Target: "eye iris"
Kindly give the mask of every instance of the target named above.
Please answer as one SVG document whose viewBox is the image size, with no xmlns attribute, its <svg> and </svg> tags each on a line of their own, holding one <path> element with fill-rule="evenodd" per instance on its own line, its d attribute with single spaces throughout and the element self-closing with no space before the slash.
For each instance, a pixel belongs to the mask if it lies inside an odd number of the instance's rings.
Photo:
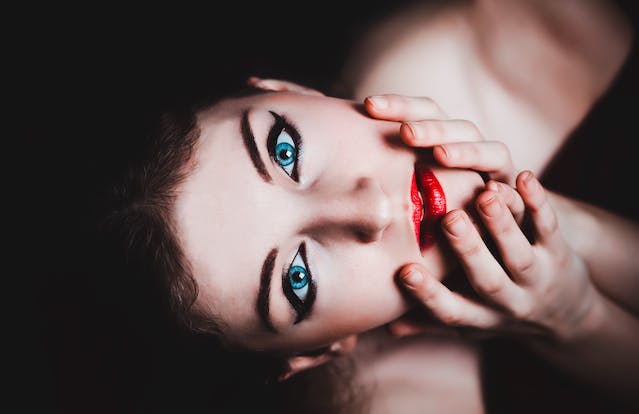
<svg viewBox="0 0 639 414">
<path fill-rule="evenodd" d="M 306 270 L 300 266 L 292 266 L 289 272 L 289 278 L 291 285 L 293 289 L 300 289 L 307 285 L 308 281 Z"/>
<path fill-rule="evenodd" d="M 291 144 L 284 142 L 277 144 L 275 150 L 275 154 L 277 161 L 280 165 L 285 166 L 289 165 L 294 162 L 295 156 L 295 148 Z"/>
</svg>

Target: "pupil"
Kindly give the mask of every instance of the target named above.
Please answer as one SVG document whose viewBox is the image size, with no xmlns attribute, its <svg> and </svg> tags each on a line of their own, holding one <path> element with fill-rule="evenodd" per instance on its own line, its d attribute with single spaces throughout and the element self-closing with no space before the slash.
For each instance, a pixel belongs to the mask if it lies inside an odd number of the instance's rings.
<svg viewBox="0 0 639 414">
<path fill-rule="evenodd" d="M 306 275 L 302 272 L 300 271 L 296 271 L 292 274 L 292 278 L 294 282 L 298 283 L 304 280 L 305 276 Z"/>
<path fill-rule="evenodd" d="M 276 147 L 275 151 L 278 162 L 283 166 L 287 166 L 294 162 L 295 148 L 288 143 L 282 142 L 284 143 L 279 143 Z"/>
<path fill-rule="evenodd" d="M 282 151 L 281 149 L 280 155 L 279 155 L 281 159 L 286 160 L 291 157 L 292 153 L 289 149 L 283 149 Z"/>
</svg>

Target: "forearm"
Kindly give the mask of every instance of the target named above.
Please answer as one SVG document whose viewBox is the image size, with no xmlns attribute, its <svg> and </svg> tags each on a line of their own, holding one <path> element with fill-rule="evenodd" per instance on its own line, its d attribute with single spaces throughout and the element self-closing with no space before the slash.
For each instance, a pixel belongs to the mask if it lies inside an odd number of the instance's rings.
<svg viewBox="0 0 639 414">
<path fill-rule="evenodd" d="M 624 402 L 639 406 L 639 319 L 618 306 L 603 295 L 599 295 L 591 311 L 583 321 L 580 333 L 573 338 L 552 343 L 534 344 L 533 348 L 549 361 L 564 371 Z"/>
<path fill-rule="evenodd" d="M 589 267 L 593 282 L 601 291 L 618 304 L 639 315 L 639 223 L 613 214 L 591 205 L 567 198 L 554 193 L 548 192 L 551 203 L 557 213 L 560 228 L 564 236 L 570 245 L 585 261 Z"/>
</svg>

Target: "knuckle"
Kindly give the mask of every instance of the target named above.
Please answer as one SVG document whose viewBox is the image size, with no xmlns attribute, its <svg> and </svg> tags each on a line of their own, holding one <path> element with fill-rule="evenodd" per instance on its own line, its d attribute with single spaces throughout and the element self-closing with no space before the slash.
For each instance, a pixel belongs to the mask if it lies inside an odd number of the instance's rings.
<svg viewBox="0 0 639 414">
<path fill-rule="evenodd" d="M 511 272 L 521 275 L 528 274 L 532 272 L 535 266 L 535 261 L 533 257 L 528 256 L 524 257 L 520 257 L 513 261 L 509 261 L 507 265 Z"/>
<path fill-rule="evenodd" d="M 470 258 L 478 256 L 483 250 L 483 246 L 479 242 L 475 241 L 472 241 L 466 244 L 459 247 L 459 254 L 463 257 Z"/>
<path fill-rule="evenodd" d="M 438 108 L 438 106 L 433 99 L 432 99 L 428 97 L 421 97 L 417 98 L 421 103 L 423 105 L 427 108 Z"/>
<path fill-rule="evenodd" d="M 492 278 L 487 278 L 483 280 L 478 280 L 477 283 L 480 290 L 485 294 L 489 296 L 495 296 L 501 293 L 505 286 L 504 279 L 496 277 L 490 277 Z"/>
<path fill-rule="evenodd" d="M 482 150 L 480 145 L 476 144 L 474 144 L 466 146 L 466 155 L 471 159 L 478 159 L 482 154 Z"/>
<path fill-rule="evenodd" d="M 460 314 L 456 311 L 455 311 L 451 309 L 448 310 L 439 314 L 439 318 L 444 324 L 449 325 L 454 325 L 452 326 L 460 325 L 462 321 Z"/>
<path fill-rule="evenodd" d="M 544 209 L 543 213 L 540 217 L 538 224 L 539 231 L 545 234 L 550 234 L 554 233 L 558 231 L 558 221 L 556 215 L 552 211 L 548 211 L 548 209 Z"/>
<path fill-rule="evenodd" d="M 420 299 L 425 305 L 429 305 L 435 303 L 437 299 L 439 296 L 437 290 L 433 289 L 429 289 L 425 288 L 423 285 L 418 288 L 418 295 Z"/>
<path fill-rule="evenodd" d="M 508 310 L 511 316 L 519 320 L 532 320 L 533 313 L 533 309 L 529 302 L 521 300 L 512 303 Z"/>
<path fill-rule="evenodd" d="M 504 213 L 501 217 L 497 217 L 497 221 L 494 226 L 494 233 L 496 238 L 502 238 L 507 237 L 513 234 L 517 231 L 520 231 L 516 224 L 516 222 Z"/>
<path fill-rule="evenodd" d="M 429 141 L 440 142 L 445 138 L 446 134 L 445 130 L 441 122 L 429 120 L 424 122 L 420 123 L 421 129 L 423 133 L 425 138 L 429 140 Z"/>
<path fill-rule="evenodd" d="M 468 138 L 475 141 L 479 141 L 482 140 L 482 135 L 479 129 L 476 124 L 470 121 L 466 120 L 461 120 L 460 123 L 461 126 L 468 136 Z"/>
</svg>

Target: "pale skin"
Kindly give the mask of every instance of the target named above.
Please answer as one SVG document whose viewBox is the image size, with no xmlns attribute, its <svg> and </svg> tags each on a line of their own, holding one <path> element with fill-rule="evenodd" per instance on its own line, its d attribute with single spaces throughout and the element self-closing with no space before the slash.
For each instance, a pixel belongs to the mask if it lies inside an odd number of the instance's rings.
<svg viewBox="0 0 639 414">
<path fill-rule="evenodd" d="M 529 330 L 530 325 L 541 327 L 530 340 L 536 350 L 576 376 L 625 399 L 633 400 L 636 387 L 637 358 L 633 348 L 637 341 L 638 280 L 639 270 L 635 256 L 639 242 L 637 224 L 592 206 L 542 190 L 533 177 L 532 193 L 524 183 L 531 173 L 541 172 L 572 127 L 582 119 L 592 103 L 603 91 L 624 57 L 629 37 L 622 19 L 603 2 L 579 3 L 580 19 L 564 23 L 566 15 L 551 2 L 478 2 L 468 22 L 479 22 L 487 31 L 478 34 L 487 41 L 485 50 L 496 51 L 494 58 L 514 53 L 525 68 L 539 63 L 535 82 L 526 82 L 518 75 L 526 71 L 507 72 L 512 66 L 488 60 L 499 73 L 486 70 L 495 84 L 508 85 L 509 91 L 473 88 L 474 96 L 456 92 L 456 87 L 468 82 L 450 82 L 437 78 L 437 74 L 455 68 L 446 66 L 449 61 L 422 48 L 424 64 L 415 56 L 360 60 L 365 66 L 364 77 L 356 81 L 355 95 L 362 99 L 371 94 L 390 90 L 433 97 L 456 117 L 476 120 L 487 135 L 508 142 L 517 164 L 531 168 L 518 179 L 514 169 L 500 177 L 494 176 L 519 190 L 520 195 L 498 183 L 491 183 L 477 201 L 479 206 L 491 198 L 501 207 L 501 215 L 484 218 L 495 233 L 510 228 L 509 234 L 519 239 L 520 250 L 512 250 L 512 266 L 516 266 L 521 254 L 538 276 L 535 283 L 525 286 L 506 278 L 474 230 L 456 238 L 447 232 L 485 302 L 477 303 L 465 300 L 434 281 L 422 266 L 415 266 L 425 279 L 413 291 L 428 310 L 447 324 L 510 332 Z M 535 39 L 530 32 L 543 33 L 535 19 L 526 20 L 524 26 L 511 31 L 499 16 L 501 11 L 520 12 L 527 8 L 557 16 L 553 23 L 576 29 L 562 32 L 567 36 L 587 37 L 582 49 L 566 49 L 565 39 L 545 39 L 546 45 L 523 55 L 520 39 Z M 409 122 L 400 129 L 407 145 L 434 146 L 442 136 L 432 137 L 433 123 L 415 114 L 422 104 L 413 103 L 410 108 L 399 99 L 380 114 L 370 109 L 371 116 Z M 424 368 L 422 380 L 402 384 L 402 399 L 392 398 L 396 393 L 374 393 L 381 406 L 410 411 L 416 407 L 414 400 L 406 404 L 406 389 L 415 389 L 419 408 L 430 407 L 438 399 L 445 395 L 439 387 L 434 394 L 416 384 L 430 384 L 428 370 Z M 540 238 L 535 244 L 528 244 L 513 229 L 526 207 L 538 222 Z M 392 378 L 402 377 L 406 371 L 394 371 L 385 364 L 377 377 L 380 384 L 397 384 Z M 445 32 L 461 13 L 453 13 L 426 27 L 435 29 L 430 35 Z M 390 329 L 398 335 L 423 332 L 425 327 L 398 321 Z M 393 357 L 397 367 L 406 359 L 415 365 L 421 360 L 430 368 L 426 352 L 417 357 L 407 349 L 403 357 Z M 472 103 L 477 96 L 484 97 L 482 109 L 495 109 L 494 113 L 483 113 L 463 104 Z M 467 153 L 467 167 L 481 159 L 474 145 Z M 553 298 L 567 307 L 558 309 L 542 295 L 548 289 L 554 290 Z M 480 402 L 466 406 L 465 413 L 482 411 Z M 453 211 L 448 219 L 466 220 L 464 212 Z M 456 369 L 461 373 L 473 372 L 474 362 Z M 560 280 L 566 265 L 573 270 L 571 278 Z M 450 391 L 459 402 L 459 384 L 451 384 Z M 495 271 L 483 280 L 479 270 L 488 267 Z M 551 345 L 538 346 L 538 338 L 552 338 Z M 375 371 L 368 358 L 363 366 L 368 374 Z M 581 290 L 589 300 L 574 302 Z M 476 388 L 469 386 L 467 395 L 477 397 Z M 557 75 L 562 73 L 580 74 L 569 79 Z M 521 316 L 522 325 L 513 324 L 513 316 Z M 464 246 L 476 255 L 464 256 Z M 574 300 L 562 301 L 562 291 Z M 519 295 L 520 302 L 504 291 Z M 401 55 L 401 47 L 390 51 Z M 400 69 L 411 69 L 417 77 Z M 437 161 L 450 165 L 441 156 Z M 552 89 L 553 96 L 543 93 Z M 406 51 L 412 50 L 408 41 Z"/>
<path fill-rule="evenodd" d="M 441 246 L 436 244 L 422 253 L 419 249 L 411 220 L 410 185 L 415 162 L 423 156 L 418 150 L 398 145 L 397 122 L 376 120 L 366 115 L 356 102 L 280 89 L 280 92 L 224 101 L 201 114 L 199 120 L 201 135 L 191 174 L 180 188 L 175 210 L 179 236 L 200 288 L 196 307 L 221 319 L 226 339 L 235 345 L 249 349 L 271 351 L 301 351 L 327 347 L 347 348 L 351 336 L 388 323 L 407 311 L 408 303 L 394 282 L 395 275 L 403 265 L 419 260 L 441 278 L 447 273 L 449 266 Z M 433 164 L 433 171 L 446 194 L 447 206 L 464 209 L 485 184 L 479 174 L 470 170 L 444 168 Z M 306 318 L 301 319 L 282 274 L 293 263 L 307 267 L 316 284 L 316 299 Z M 269 156 L 268 134 L 283 142 L 297 133 L 303 141 L 300 159 L 287 172 Z M 263 298 L 268 305 L 268 312 L 264 312 L 257 299 L 263 273 L 275 248 L 270 288 Z M 279 130 L 277 119 L 284 116 L 294 127 L 287 127 L 290 135 Z M 258 153 L 251 158 L 244 142 L 254 139 Z M 262 160 L 268 178 L 259 172 L 252 160 Z M 305 246 L 306 261 L 301 252 L 296 263 L 301 244 Z M 362 148 L 366 148 L 366 157 L 360 156 Z"/>
<path fill-rule="evenodd" d="M 478 302 L 457 294 L 433 278 L 425 267 L 419 264 L 406 266 L 400 273 L 401 281 L 438 320 L 449 326 L 477 328 L 483 330 L 521 334 L 529 333 L 531 348 L 580 378 L 603 388 L 625 400 L 634 401 L 639 363 L 634 347 L 639 340 L 639 320 L 635 312 L 639 264 L 632 258 L 639 245 L 639 227 L 636 223 L 613 215 L 595 207 L 546 191 L 530 171 L 524 171 L 515 176 L 515 188 L 492 179 L 476 200 L 477 210 L 491 237 L 496 243 L 505 267 L 497 261 L 464 211 L 452 210 L 441 221 L 445 233 L 473 287 L 483 300 Z M 416 145 L 435 145 L 442 155 L 451 147 L 457 151 L 456 159 L 436 157 L 450 166 L 467 167 L 491 157 L 493 166 L 510 165 L 510 158 L 477 143 L 446 143 L 445 139 L 429 139 L 426 128 L 421 131 L 423 139 L 415 142 L 415 130 L 423 125 L 421 121 L 411 122 L 411 131 L 403 130 L 404 141 Z M 389 327 L 398 337 L 427 331 L 429 327 L 412 320 L 398 320 Z M 387 95 L 386 117 L 395 118 L 401 112 L 414 117 L 406 106 L 410 98 Z M 533 225 L 533 242 L 519 228 L 525 214 L 531 218 Z M 596 237 L 588 238 L 593 244 L 584 243 L 584 232 L 589 229 L 582 224 L 596 225 Z M 496 173 L 508 181 L 508 167 Z M 602 240 L 613 244 L 610 248 L 601 249 Z M 378 107 L 370 109 L 378 116 L 383 116 Z"/>
<path fill-rule="evenodd" d="M 639 264 L 635 258 L 639 243 L 639 229 L 636 223 L 616 216 L 598 208 L 543 190 L 530 175 L 541 171 L 570 131 L 604 90 L 626 53 L 630 33 L 618 13 L 604 2 L 583 2 L 578 5 L 580 20 L 567 20 L 564 11 L 555 9 L 557 2 L 516 2 L 478 1 L 449 8 L 423 27 L 427 36 L 410 38 L 413 28 L 405 19 L 391 19 L 369 38 L 380 50 L 375 54 L 356 58 L 353 67 L 360 67 L 353 91 L 362 99 L 372 94 L 395 91 L 412 95 L 426 95 L 444 106 L 449 117 L 475 120 L 486 137 L 507 143 L 513 154 L 514 164 L 530 168 L 518 176 L 511 171 L 496 179 L 509 184 L 489 183 L 486 191 L 476 199 L 478 210 L 490 199 L 502 212 L 492 217 L 479 213 L 501 248 L 499 253 L 511 257 L 508 269 L 501 269 L 471 226 L 463 236 L 444 230 L 483 302 L 471 302 L 433 281 L 422 266 L 407 266 L 403 275 L 415 269 L 422 279 L 412 290 L 429 312 L 446 324 L 512 333 L 540 327 L 529 340 L 534 349 L 578 377 L 627 400 L 635 400 L 637 381 L 637 358 L 634 349 L 639 333 L 637 322 L 639 283 Z M 442 134 L 432 134 L 433 126 L 406 107 L 407 99 L 391 96 L 394 102 L 383 111 L 370 110 L 371 115 L 408 122 L 401 131 L 407 145 L 436 146 Z M 516 228 L 525 210 L 535 219 L 539 238 L 530 245 Z M 401 336 L 430 329 L 402 319 L 391 325 L 391 331 Z M 535 82 L 525 82 L 521 75 L 529 72 L 498 64 L 506 56 L 516 56 L 517 62 L 535 73 Z M 443 220 L 443 224 L 469 223 L 465 212 L 453 211 Z M 488 56 L 464 40 L 469 34 L 484 41 Z M 465 166 L 470 166 L 481 158 L 474 145 L 468 148 Z M 529 279 L 506 277 L 514 269 L 525 269 L 535 282 L 523 283 Z M 577 48 L 566 48 L 566 37 L 588 38 Z M 451 77 L 449 72 L 458 70 L 460 61 L 475 73 Z M 522 48 L 522 42 L 537 36 L 545 46 Z M 555 31 L 544 31 L 553 24 L 535 19 L 539 15 L 554 16 Z M 386 49 L 380 40 L 399 32 Z M 445 39 L 462 39 L 460 48 L 452 47 Z M 405 15 L 424 16 L 418 7 Z M 449 56 L 435 52 L 446 46 Z M 560 72 L 580 75 L 566 79 Z M 457 81 L 447 82 L 440 72 Z M 539 345 L 538 338 L 553 340 Z M 393 23 L 401 22 L 403 27 L 393 29 Z M 491 80 L 473 84 L 480 77 Z M 452 165 L 441 158 L 437 159 L 445 165 Z M 523 19 L 511 19 L 512 13 Z M 570 2 L 560 3 L 570 9 Z"/>
<path fill-rule="evenodd" d="M 357 289 L 376 309 L 368 309 L 364 301 L 353 307 L 358 313 L 338 307 L 332 317 L 325 307 L 315 315 L 331 321 L 330 330 L 291 322 L 295 317 L 281 292 L 281 278 L 275 277 L 272 292 L 281 296 L 270 303 L 276 326 L 288 333 L 285 339 L 253 334 L 258 323 L 252 306 L 240 307 L 245 291 L 251 299 L 255 294 L 260 262 L 254 263 L 246 273 L 253 284 L 241 286 L 237 280 L 229 287 L 211 286 L 210 302 L 200 299 L 199 306 L 209 306 L 218 315 L 221 304 L 215 301 L 222 289 L 231 309 L 241 312 L 228 316 L 228 321 L 245 320 L 246 324 L 231 335 L 236 341 L 262 349 L 307 349 L 327 345 L 328 352 L 317 357 L 296 356 L 290 359 L 291 373 L 325 362 L 332 356 L 353 351 L 357 334 L 392 321 L 391 330 L 400 336 L 419 332 L 424 328 L 404 322 L 400 317 L 409 307 L 400 294 L 394 275 L 418 274 L 422 277 L 410 290 L 425 308 L 446 324 L 510 332 L 533 332 L 558 341 L 558 349 L 539 348 L 545 355 L 581 378 L 623 387 L 629 383 L 626 373 L 639 372 L 631 346 L 637 342 L 637 322 L 632 310 L 637 311 L 637 263 L 632 259 L 639 245 L 637 225 L 590 206 L 544 191 L 534 178 L 561 143 L 561 139 L 603 89 L 613 70 L 591 71 L 604 74 L 591 89 L 584 87 L 576 105 L 567 105 L 570 87 L 553 103 L 562 108 L 574 108 L 575 112 L 564 114 L 557 119 L 516 111 L 506 118 L 530 123 L 514 122 L 520 129 L 551 140 L 529 162 L 521 155 L 526 153 L 520 136 L 495 129 L 490 114 L 469 115 L 449 104 L 445 113 L 431 100 L 390 95 L 386 108 L 374 105 L 374 100 L 364 100 L 369 117 L 385 120 L 383 133 L 398 135 L 408 147 L 435 147 L 435 160 L 445 167 L 471 168 L 489 173 L 493 180 L 485 186 L 474 175 L 471 183 L 452 204 L 444 221 L 444 234 L 483 301 L 471 302 L 448 290 L 440 282 L 447 266 L 442 256 L 424 261 L 403 251 L 391 261 L 371 263 L 371 269 L 385 268 L 381 284 L 362 287 L 355 276 L 352 285 L 342 286 L 344 292 Z M 456 235 L 453 225 L 469 221 L 467 202 L 472 202 L 480 213 L 487 203 L 500 207 L 498 214 L 477 216 L 497 243 L 508 268 L 501 268 L 487 250 L 474 226 L 466 225 L 466 232 Z M 320 92 L 283 81 L 253 79 L 265 88 L 321 98 Z M 538 238 L 531 245 L 517 226 L 525 213 L 532 216 Z M 361 98 L 377 91 L 401 90 L 368 78 L 357 94 Z M 381 220 L 369 217 L 358 224 L 369 233 L 368 240 L 378 241 Z M 412 95 L 439 96 L 426 88 L 414 86 L 413 79 L 400 76 L 387 76 L 383 79 L 404 80 Z M 352 297 L 330 296 L 337 303 L 353 305 Z M 353 151 L 372 143 L 357 141 L 359 134 L 353 134 Z M 598 245 L 588 244 L 583 232 L 597 235 Z M 207 270 L 211 276 L 237 268 L 231 262 L 226 269 Z M 471 357 L 461 370 L 477 374 Z M 481 411 L 481 401 L 474 401 L 466 411 Z M 475 382 L 467 395 L 481 399 Z M 254 129 L 265 129 L 268 116 L 263 116 Z M 235 263 L 246 263 L 245 252 L 238 251 Z M 396 174 L 391 171 L 375 179 L 389 180 Z M 248 223 L 247 230 L 237 232 L 241 238 L 256 225 Z M 521 101 L 523 94 L 514 93 L 510 102 Z M 206 250 L 192 253 L 194 257 L 207 257 Z M 365 261 L 351 255 L 353 266 Z M 208 249 L 219 249 L 213 241 L 207 241 Z M 346 268 L 340 274 L 360 275 Z M 195 220 L 192 229 L 201 227 L 202 220 Z M 616 57 L 606 62 L 619 62 L 621 58 L 609 50 Z M 576 293 L 581 291 L 588 300 L 582 301 Z M 453 92 L 440 101 L 456 98 Z M 474 119 L 481 128 L 470 122 L 458 119 Z M 407 245 L 410 234 L 400 238 Z M 508 148 L 514 148 L 514 164 Z M 248 221 L 244 213 L 237 222 Z M 530 168 L 521 172 L 514 165 Z M 550 288 L 556 296 L 544 295 Z M 368 190 L 358 194 L 372 197 Z M 506 270 L 516 275 L 511 279 L 507 275 Z M 504 143 L 511 135 L 515 141 Z M 597 377 L 589 378 L 588 373 L 596 373 Z M 484 137 L 499 138 L 488 142 Z M 452 384 L 451 392 L 460 391 Z M 477 189 L 484 190 L 475 198 Z"/>
</svg>

